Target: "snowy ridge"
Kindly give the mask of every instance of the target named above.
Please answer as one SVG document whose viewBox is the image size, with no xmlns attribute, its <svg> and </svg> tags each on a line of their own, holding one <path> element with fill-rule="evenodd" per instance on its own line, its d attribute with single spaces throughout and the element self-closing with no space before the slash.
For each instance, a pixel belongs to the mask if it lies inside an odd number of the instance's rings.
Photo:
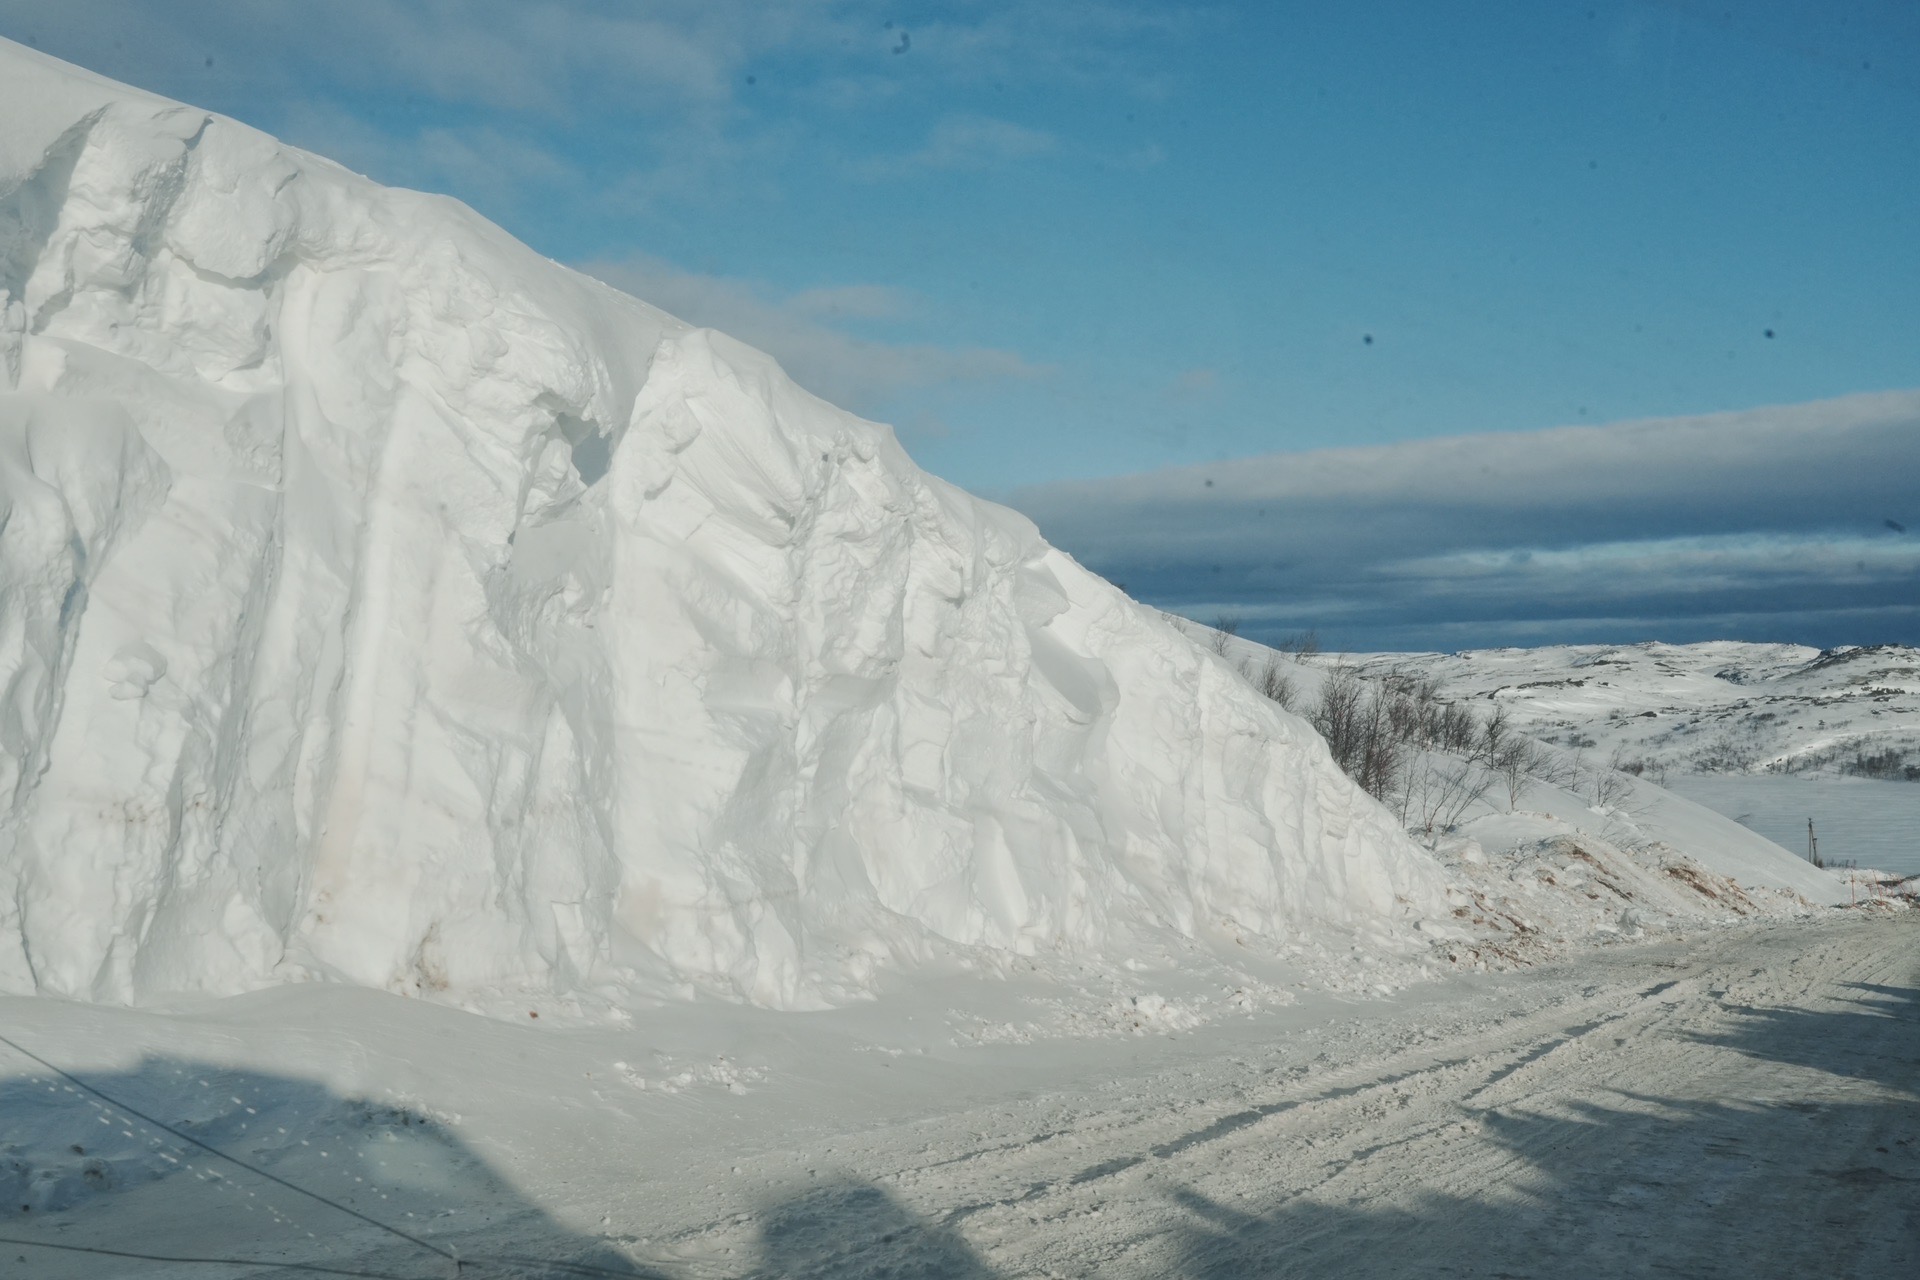
<svg viewBox="0 0 1920 1280">
<path fill-rule="evenodd" d="M 1830 875 L 1814 875 L 1805 858 L 1808 820 L 1816 818 L 1826 859 L 1914 874 L 1920 870 L 1915 820 L 1920 808 L 1920 649 L 1894 644 L 1839 647 L 1825 652 L 1804 646 L 1719 641 L 1682 645 L 1563 646 L 1437 654 L 1380 654 L 1358 659 L 1366 671 L 1402 670 L 1440 678 L 1451 693 L 1477 706 L 1500 706 L 1515 725 L 1594 762 L 1619 761 L 1663 783 L 1661 807 L 1674 844 L 1720 860 L 1716 869 L 1750 884 L 1787 886 L 1815 901 L 1850 901 L 1851 890 Z M 1716 821 L 1703 804 L 1727 816 Z"/>
<path fill-rule="evenodd" d="M 1151 933 L 1270 946 L 1305 936 L 1366 937 L 1375 948 L 1410 947 L 1418 921 L 1447 913 L 1440 869 L 1338 771 L 1313 732 L 1254 693 L 1221 661 L 1042 541 L 1028 521 L 919 473 L 887 431 L 807 396 L 766 357 L 543 260 L 455 202 L 378 186 L 227 120 L 123 89 L 13 44 L 0 45 L 0 790 L 0 989 L 124 1002 L 325 977 L 488 1007 L 518 992 L 558 993 L 589 1005 L 709 992 L 790 1008 L 856 998 L 891 970 L 962 951 L 1100 953 Z"/>
<path fill-rule="evenodd" d="M 1359 659 L 1369 671 L 1397 669 L 1434 676 L 1475 705 L 1500 705 L 1515 724 L 1594 761 L 1620 760 L 1663 782 L 1669 817 L 1685 819 L 1673 843 L 1724 854 L 1720 869 L 1750 884 L 1779 884 L 1817 901 L 1849 902 L 1856 895 L 1844 881 L 1810 875 L 1807 822 L 1815 818 L 1826 859 L 1914 875 L 1920 867 L 1920 649 L 1894 644 L 1848 646 L 1822 651 L 1805 646 L 1718 641 L 1683 645 L 1562 646 L 1439 654 L 1380 654 Z M 1704 804 L 1726 815 L 1715 832 L 1702 822 Z"/>
<path fill-rule="evenodd" d="M 1806 646 L 1718 641 L 1689 644 L 1594 645 L 1472 651 L 1450 654 L 1379 654 L 1359 659 L 1364 670 L 1401 669 L 1439 677 L 1456 695 L 1495 701 L 1519 724 L 1551 740 L 1590 740 L 1603 757 L 1616 751 L 1669 772 L 1829 772 L 1859 756 L 1886 757 L 1889 771 L 1909 763 L 1920 766 L 1920 649 L 1891 644 L 1818 650 Z"/>
</svg>

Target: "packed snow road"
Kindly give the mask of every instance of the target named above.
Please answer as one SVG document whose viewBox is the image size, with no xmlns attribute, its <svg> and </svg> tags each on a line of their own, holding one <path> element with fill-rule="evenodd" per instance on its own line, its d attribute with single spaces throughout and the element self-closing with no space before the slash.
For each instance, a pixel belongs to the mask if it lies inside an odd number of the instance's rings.
<svg viewBox="0 0 1920 1280">
<path fill-rule="evenodd" d="M 1391 1001 L 1343 1002 L 1324 996 L 1172 1033 L 991 1043 L 956 1035 L 955 988 L 814 1016 L 742 1010 L 731 1022 L 713 1007 L 622 1030 L 513 1026 L 361 990 L 306 986 L 161 1015 L 25 999 L 0 1001 L 3 1030 L 76 1083 L 5 1051 L 0 1151 L 41 1199 L 0 1221 L 0 1273 L 37 1277 L 291 1275 L 294 1264 L 405 1278 L 447 1274 L 457 1253 L 472 1276 L 855 1277 L 1676 1276 L 1914 1276 L 1920 1265 L 1920 927 L 1909 915 L 1719 929 L 1677 941 L 1606 949 L 1553 968 L 1419 985 Z"/>
<path fill-rule="evenodd" d="M 1356 1029 L 1350 1057 L 1334 1044 L 1305 1064 L 1284 1046 L 1203 1056 L 1128 1083 L 1115 1098 L 1062 1095 L 955 1115 L 915 1127 L 925 1146 L 888 1131 L 841 1149 L 841 1182 L 762 1216 L 714 1224 L 680 1242 L 683 1258 L 731 1247 L 780 1275 L 1104 1276 L 1912 1276 L 1920 1273 L 1920 927 L 1898 922 L 1823 930 L 1793 927 L 1719 937 L 1689 950 L 1615 957 L 1586 973 L 1550 977 Z"/>
</svg>

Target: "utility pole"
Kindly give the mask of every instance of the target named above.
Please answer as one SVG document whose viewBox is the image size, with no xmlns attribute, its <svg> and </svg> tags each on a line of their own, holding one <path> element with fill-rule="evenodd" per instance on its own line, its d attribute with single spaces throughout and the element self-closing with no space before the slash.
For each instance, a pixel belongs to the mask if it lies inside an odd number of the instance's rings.
<svg viewBox="0 0 1920 1280">
<path fill-rule="evenodd" d="M 1817 839 L 1813 819 L 1809 818 L 1808 823 L 1808 853 L 1809 861 L 1816 867 L 1823 866 L 1818 851 Z"/>
</svg>

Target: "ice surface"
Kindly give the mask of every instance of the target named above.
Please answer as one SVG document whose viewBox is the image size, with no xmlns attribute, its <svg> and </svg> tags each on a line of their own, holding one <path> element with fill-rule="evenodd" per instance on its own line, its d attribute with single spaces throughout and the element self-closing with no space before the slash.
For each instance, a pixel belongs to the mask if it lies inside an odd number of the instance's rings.
<svg viewBox="0 0 1920 1280">
<path fill-rule="evenodd" d="M 228 120 L 122 88 L 0 41 L 0 789 L 0 990 L 126 1002 L 324 977 L 480 1006 L 532 991 L 606 1005 L 705 992 L 788 1008 L 855 999 L 901 968 L 975 953 L 1119 955 L 1146 937 L 1227 938 L 1254 950 L 1339 934 L 1391 949 L 1446 909 L 1441 869 L 1337 771 L 1313 732 L 1254 693 L 1225 663 L 1042 541 L 1027 520 L 920 473 L 888 431 L 808 396 L 768 358 L 543 259 L 453 201 L 379 186 Z"/>
<path fill-rule="evenodd" d="M 1821 855 L 1831 866 L 1844 863 L 1920 877 L 1920 784 L 1853 777 L 1784 776 L 1777 774 L 1692 775 L 1672 780 L 1671 787 L 1699 803 L 1740 820 L 1742 824 L 1788 848 L 1806 848 L 1808 821 L 1813 821 Z"/>
</svg>

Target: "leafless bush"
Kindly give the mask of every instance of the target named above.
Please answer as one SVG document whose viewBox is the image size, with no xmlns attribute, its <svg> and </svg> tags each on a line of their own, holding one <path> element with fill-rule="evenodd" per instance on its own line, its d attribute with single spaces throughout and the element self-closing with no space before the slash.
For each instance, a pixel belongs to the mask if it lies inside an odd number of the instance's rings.
<svg viewBox="0 0 1920 1280">
<path fill-rule="evenodd" d="M 1421 746 L 1430 745 L 1436 702 L 1439 696 L 1439 684 L 1435 678 L 1422 678 L 1393 670 L 1380 680 L 1380 691 L 1387 704 L 1387 714 L 1393 731 L 1401 740 Z"/>
<path fill-rule="evenodd" d="M 1298 695 L 1296 685 L 1283 660 L 1277 654 L 1269 656 L 1255 677 L 1250 677 L 1258 690 L 1265 696 L 1288 711 L 1294 710 Z"/>
<path fill-rule="evenodd" d="M 1208 644 L 1216 654 L 1224 655 L 1232 637 L 1237 635 L 1242 622 L 1237 616 L 1221 615 L 1214 622 Z"/>
<path fill-rule="evenodd" d="M 1394 732 L 1402 740 L 1420 748 L 1470 756 L 1476 753 L 1483 731 L 1481 725 L 1467 707 L 1447 699 L 1437 678 L 1417 676 L 1395 671 L 1389 673 L 1379 681 Z"/>
<path fill-rule="evenodd" d="M 1618 808 L 1633 794 L 1634 780 L 1621 766 L 1624 762 L 1623 750 L 1617 747 L 1607 765 L 1590 767 L 1586 780 L 1586 791 L 1596 807 L 1606 810 Z"/>
<path fill-rule="evenodd" d="M 1359 709 L 1367 691 L 1358 673 L 1342 662 L 1333 668 L 1322 685 L 1318 701 L 1309 714 L 1310 721 L 1326 742 L 1336 763 L 1351 775 L 1350 765 L 1357 752 Z"/>
<path fill-rule="evenodd" d="M 1543 782 L 1571 790 L 1576 789 L 1585 768 L 1584 749 L 1577 748 L 1570 752 L 1541 744 L 1530 768 L 1531 776 Z"/>
<path fill-rule="evenodd" d="M 1322 686 L 1320 700 L 1308 717 L 1327 742 L 1337 764 L 1361 787 L 1385 803 L 1394 795 L 1406 743 L 1394 733 L 1390 696 L 1361 677 L 1355 669 L 1343 663 L 1333 669 Z"/>
<path fill-rule="evenodd" d="M 1495 784 L 1495 776 L 1471 760 L 1445 757 L 1422 752 L 1409 765 L 1401 788 L 1400 817 L 1403 825 L 1422 833 L 1431 847 L 1437 835 L 1454 827 L 1469 807 L 1486 796 Z"/>
<path fill-rule="evenodd" d="M 1738 735 L 1728 728 L 1720 733 L 1694 756 L 1693 763 L 1697 771 L 1709 773 L 1744 773 L 1750 771 L 1758 759 L 1758 749 L 1752 734 Z"/>
<path fill-rule="evenodd" d="M 1481 724 L 1473 753 L 1476 759 L 1491 768 L 1496 766 L 1496 761 L 1513 736 L 1505 708 L 1496 703 L 1485 722 Z"/>
<path fill-rule="evenodd" d="M 1430 840 L 1457 824 L 1472 805 L 1497 792 L 1504 795 L 1508 811 L 1515 811 L 1530 781 L 1540 779 L 1596 796 L 1595 804 L 1618 804 L 1632 781 L 1610 768 L 1590 768 L 1583 750 L 1558 751 L 1511 727 L 1505 710 L 1497 705 L 1482 719 L 1469 705 L 1450 701 L 1436 679 L 1397 671 L 1369 678 L 1342 660 L 1329 670 L 1317 703 L 1305 713 L 1326 740 L 1336 762 L 1353 780 L 1396 812 L 1407 827 Z"/>
<path fill-rule="evenodd" d="M 1841 765 L 1841 773 L 1862 777 L 1898 781 L 1920 781 L 1920 765 L 1910 764 L 1902 752 L 1890 747 L 1878 752 L 1857 751 L 1853 759 Z"/>
<path fill-rule="evenodd" d="M 1274 646 L 1279 652 L 1290 655 L 1299 660 L 1311 659 L 1321 652 L 1321 644 L 1316 631 L 1310 629 L 1304 632 L 1292 633 L 1280 639 Z"/>
<path fill-rule="evenodd" d="M 1799 752 L 1778 761 L 1769 763 L 1766 767 L 1769 772 L 1793 774 L 1822 771 L 1830 767 L 1846 772 L 1846 762 L 1851 758 L 1864 755 L 1870 740 L 1863 735 L 1846 735 L 1818 749 Z"/>
<path fill-rule="evenodd" d="M 1240 673 L 1257 691 L 1286 710 L 1293 711 L 1297 695 L 1297 688 L 1284 660 L 1277 654 L 1270 653 L 1263 663 L 1252 657 L 1243 657 L 1235 664 Z"/>
<path fill-rule="evenodd" d="M 1547 766 L 1548 752 L 1542 745 L 1524 734 L 1504 734 L 1487 755 L 1489 767 L 1505 791 L 1509 813 L 1514 812 L 1526 788 Z"/>
<path fill-rule="evenodd" d="M 1420 761 L 1420 752 L 1438 751 L 1466 757 L 1469 767 L 1485 742 L 1486 730 L 1469 709 L 1444 699 L 1438 680 L 1396 672 L 1370 680 L 1342 661 L 1331 670 L 1308 717 L 1325 738 L 1339 766 L 1369 793 L 1407 814 L 1416 813 L 1424 830 L 1451 809 L 1457 788 Z M 1480 771 L 1470 767 L 1464 771 L 1470 779 Z M 1486 793 L 1483 786 L 1467 803 Z"/>
<path fill-rule="evenodd" d="M 1456 754 L 1471 755 L 1477 746 L 1481 728 L 1468 708 L 1455 702 L 1441 705 L 1433 714 L 1431 736 L 1435 745 Z"/>
</svg>

